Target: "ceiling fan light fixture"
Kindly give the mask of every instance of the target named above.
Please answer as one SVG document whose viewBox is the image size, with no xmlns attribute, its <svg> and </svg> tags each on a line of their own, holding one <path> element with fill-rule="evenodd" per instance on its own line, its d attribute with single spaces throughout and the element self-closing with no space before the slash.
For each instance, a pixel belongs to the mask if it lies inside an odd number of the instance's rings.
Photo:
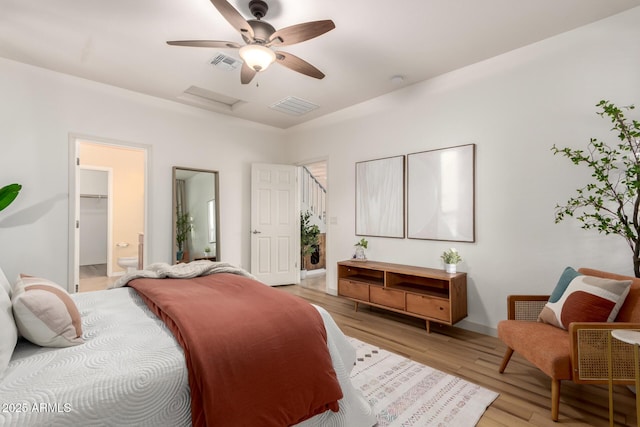
<svg viewBox="0 0 640 427">
<path fill-rule="evenodd" d="M 257 44 L 253 44 L 251 45 L 246 45 L 239 49 L 239 54 L 247 65 L 257 72 L 266 70 L 276 59 L 276 54 L 270 48 Z"/>
</svg>

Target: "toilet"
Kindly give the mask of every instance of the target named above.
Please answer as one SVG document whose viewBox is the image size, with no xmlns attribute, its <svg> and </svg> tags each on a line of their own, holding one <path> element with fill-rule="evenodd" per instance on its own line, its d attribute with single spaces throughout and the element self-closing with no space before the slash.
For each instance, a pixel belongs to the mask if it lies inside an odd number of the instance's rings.
<svg viewBox="0 0 640 427">
<path fill-rule="evenodd" d="M 138 270 L 138 258 L 136 257 L 121 257 L 117 259 L 117 264 L 121 267 L 125 269 L 127 273 L 131 273 Z"/>
</svg>

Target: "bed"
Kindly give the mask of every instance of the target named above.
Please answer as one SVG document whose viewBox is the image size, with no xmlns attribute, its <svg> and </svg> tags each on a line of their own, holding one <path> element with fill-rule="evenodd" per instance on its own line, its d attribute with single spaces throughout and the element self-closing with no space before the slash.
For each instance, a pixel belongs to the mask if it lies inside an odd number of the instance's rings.
<svg viewBox="0 0 640 427">
<path fill-rule="evenodd" d="M 149 296 L 131 287 L 141 283 L 154 290 L 171 282 L 186 283 L 195 279 L 169 279 L 137 277 L 129 285 L 108 290 L 71 295 L 81 319 L 83 343 L 62 348 L 42 347 L 20 338 L 0 379 L 0 425 L 139 425 L 160 426 L 214 425 L 198 415 L 193 419 L 193 390 L 190 385 L 191 346 L 185 351 L 172 331 L 154 312 L 153 304 L 149 304 Z M 326 332 L 326 346 L 341 396 L 335 408 L 322 411 L 295 425 L 304 426 L 374 426 L 376 420 L 369 404 L 348 379 L 355 360 L 355 351 L 327 312 L 320 307 L 309 305 L 319 316 Z M 220 283 L 241 279 L 242 285 L 260 293 L 263 289 L 274 295 L 289 295 L 237 274 L 222 272 L 198 276 L 197 280 L 215 279 Z M 255 379 L 248 378 L 228 389 L 249 391 L 255 384 Z M 251 414 L 258 404 L 252 399 L 233 410 Z M 0 285 L 0 316 L 6 315 L 7 290 Z M 240 363 L 257 359 L 253 352 L 232 355 Z M 278 357 L 292 365 L 298 356 L 297 352 L 279 353 Z M 231 306 L 241 300 L 242 290 L 235 284 L 238 297 L 232 296 L 221 303 Z M 206 394 L 212 406 L 225 401 L 219 392 Z M 288 375 L 280 375 L 281 380 L 271 382 L 274 395 L 279 396 L 278 385 L 288 382 Z M 252 425 L 249 417 L 241 421 L 215 422 L 216 425 Z M 256 318 L 259 325 L 266 314 L 256 306 Z M 236 322 L 250 324 L 247 335 L 256 330 L 255 322 Z M 214 412 L 225 412 L 232 407 L 226 404 Z M 277 403 L 273 409 L 276 413 L 281 409 Z M 217 354 L 212 360 L 221 360 Z M 4 278 L 0 270 L 0 282 Z"/>
</svg>

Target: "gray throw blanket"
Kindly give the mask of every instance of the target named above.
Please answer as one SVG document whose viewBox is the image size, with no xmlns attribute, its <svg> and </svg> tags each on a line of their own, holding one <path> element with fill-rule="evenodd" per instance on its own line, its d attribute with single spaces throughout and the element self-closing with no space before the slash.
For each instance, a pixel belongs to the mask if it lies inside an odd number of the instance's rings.
<svg viewBox="0 0 640 427">
<path fill-rule="evenodd" d="M 150 265 L 144 270 L 138 270 L 124 275 L 107 288 L 110 289 L 122 287 L 127 285 L 129 281 L 139 278 L 177 278 L 181 279 L 220 273 L 231 273 L 251 278 L 255 280 L 254 276 L 245 270 L 228 263 L 220 262 L 213 262 L 204 260 L 190 262 L 172 265 L 165 263 L 155 263 Z"/>
</svg>

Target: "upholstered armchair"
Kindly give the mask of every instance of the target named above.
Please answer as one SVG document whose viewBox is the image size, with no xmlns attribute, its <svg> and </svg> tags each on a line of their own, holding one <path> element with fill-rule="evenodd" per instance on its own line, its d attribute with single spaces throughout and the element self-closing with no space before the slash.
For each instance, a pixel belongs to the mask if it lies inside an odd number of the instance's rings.
<svg viewBox="0 0 640 427">
<path fill-rule="evenodd" d="M 501 321 L 498 325 L 498 336 L 508 346 L 498 372 L 504 373 L 514 351 L 521 355 L 551 378 L 551 419 L 558 421 L 560 397 L 561 381 L 568 380 L 578 383 L 607 384 L 609 377 L 609 349 L 610 331 L 617 329 L 633 329 L 640 330 L 640 279 L 584 268 L 577 270 L 584 275 L 617 280 L 632 280 L 631 288 L 614 322 L 575 322 L 570 324 L 567 330 L 537 321 L 539 314 L 549 299 L 549 295 L 512 295 L 508 297 L 508 320 Z M 635 375 L 632 347 L 612 338 L 613 384 L 635 384 Z"/>
</svg>

